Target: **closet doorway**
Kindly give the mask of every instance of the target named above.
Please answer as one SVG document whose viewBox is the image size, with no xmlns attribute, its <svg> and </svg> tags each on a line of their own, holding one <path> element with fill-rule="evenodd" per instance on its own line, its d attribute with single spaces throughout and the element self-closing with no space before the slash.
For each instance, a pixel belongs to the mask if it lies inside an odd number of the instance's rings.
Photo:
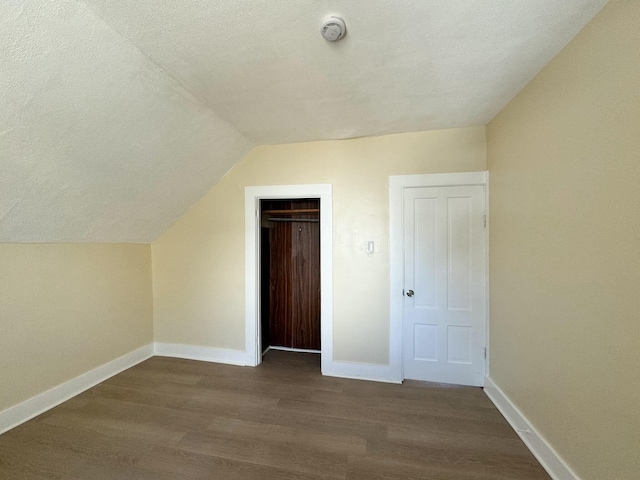
<svg viewBox="0 0 640 480">
<path fill-rule="evenodd" d="M 270 349 L 321 353 L 321 273 L 320 250 L 320 198 L 288 199 L 260 199 L 260 309 L 261 348 L 263 355 Z"/>
<path fill-rule="evenodd" d="M 260 204 L 262 200 L 278 200 L 319 199 L 320 260 L 321 306 L 321 369 L 323 374 L 336 376 L 340 372 L 344 376 L 344 368 L 348 368 L 350 364 L 339 364 L 333 361 L 333 197 L 331 184 L 302 184 L 292 185 L 245 186 L 245 193 L 245 366 L 257 366 L 262 362 L 261 293 L 260 273 L 261 269 L 261 211 Z"/>
</svg>

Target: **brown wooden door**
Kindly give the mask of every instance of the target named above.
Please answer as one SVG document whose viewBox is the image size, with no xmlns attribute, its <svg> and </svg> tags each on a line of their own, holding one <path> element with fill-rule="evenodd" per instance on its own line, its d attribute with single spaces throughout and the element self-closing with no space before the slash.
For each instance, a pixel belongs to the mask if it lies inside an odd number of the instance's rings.
<svg viewBox="0 0 640 480">
<path fill-rule="evenodd" d="M 276 223 L 270 230 L 270 270 L 269 281 L 270 287 L 269 310 L 269 337 L 271 346 L 293 347 L 292 326 L 292 306 L 293 302 L 292 289 L 292 268 L 291 241 L 292 225 L 287 223 Z"/>
<path fill-rule="evenodd" d="M 305 223 L 292 223 L 292 303 L 291 307 L 292 329 L 292 348 L 320 350 L 320 273 L 319 236 L 319 223 L 303 222 Z"/>
<path fill-rule="evenodd" d="M 262 276 L 262 281 L 269 281 L 268 308 L 263 305 L 263 315 L 268 310 L 268 321 L 263 321 L 263 329 L 268 326 L 269 345 L 301 349 L 320 350 L 320 231 L 317 213 L 285 215 L 281 214 L 270 216 L 269 211 L 319 209 L 319 200 L 301 200 L 299 201 L 275 201 L 263 202 L 263 223 L 269 231 L 268 265 L 269 273 Z"/>
</svg>

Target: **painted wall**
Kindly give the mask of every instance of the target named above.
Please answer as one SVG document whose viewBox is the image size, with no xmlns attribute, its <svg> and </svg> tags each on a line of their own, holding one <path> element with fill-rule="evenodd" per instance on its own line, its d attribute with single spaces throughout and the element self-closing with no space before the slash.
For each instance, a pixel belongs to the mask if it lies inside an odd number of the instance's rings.
<svg viewBox="0 0 640 480">
<path fill-rule="evenodd" d="M 0 412 L 5 409 L 152 342 L 153 330 L 151 276 L 151 250 L 149 245 L 69 244 L 0 244 Z"/>
<path fill-rule="evenodd" d="M 369 138 L 256 147 L 197 204 L 153 244 L 154 331 L 155 341 L 244 350 L 244 186 L 329 183 L 333 185 L 334 360 L 379 364 L 389 364 L 389 248 L 388 175 L 486 170 L 485 127 L 460 129 L 393 135 Z M 367 239 L 375 242 L 376 253 L 369 257 L 364 249 Z"/>
<path fill-rule="evenodd" d="M 640 468 L 640 57 L 640 1 L 613 0 L 490 124 L 487 131 L 490 180 L 491 377 L 495 381 L 584 480 L 637 479 Z"/>
</svg>

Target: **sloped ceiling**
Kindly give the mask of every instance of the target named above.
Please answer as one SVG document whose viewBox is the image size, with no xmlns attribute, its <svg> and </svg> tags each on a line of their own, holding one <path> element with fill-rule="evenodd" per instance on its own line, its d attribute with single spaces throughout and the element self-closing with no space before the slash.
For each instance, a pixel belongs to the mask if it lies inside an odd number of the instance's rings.
<svg viewBox="0 0 640 480">
<path fill-rule="evenodd" d="M 256 144 L 333 139 L 486 124 L 607 2 L 603 0 L 457 0 L 412 1 L 354 0 L 347 2 L 312 0 L 151 0 L 141 1 L 119 0 L 11 0 L 0 3 L 0 242 L 150 242 L 163 232 Z M 349 34 L 339 43 L 327 43 L 318 32 L 323 17 L 336 12 L 345 18 Z"/>
</svg>

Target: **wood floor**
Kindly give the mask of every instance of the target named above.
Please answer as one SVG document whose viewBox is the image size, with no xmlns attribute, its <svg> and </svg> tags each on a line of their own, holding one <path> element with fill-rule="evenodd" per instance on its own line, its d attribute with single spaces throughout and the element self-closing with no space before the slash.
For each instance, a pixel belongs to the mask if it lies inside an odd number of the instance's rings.
<svg viewBox="0 0 640 480">
<path fill-rule="evenodd" d="M 372 479 L 525 480 L 550 478 L 480 389 L 413 382 L 396 385 L 323 377 L 319 372 L 319 356 L 270 351 L 261 367 L 247 368 L 160 357 L 154 357 L 118 375 L 42 415 L 0 436 L 0 480 L 40 479 L 108 480 L 170 479 Z"/>
</svg>

